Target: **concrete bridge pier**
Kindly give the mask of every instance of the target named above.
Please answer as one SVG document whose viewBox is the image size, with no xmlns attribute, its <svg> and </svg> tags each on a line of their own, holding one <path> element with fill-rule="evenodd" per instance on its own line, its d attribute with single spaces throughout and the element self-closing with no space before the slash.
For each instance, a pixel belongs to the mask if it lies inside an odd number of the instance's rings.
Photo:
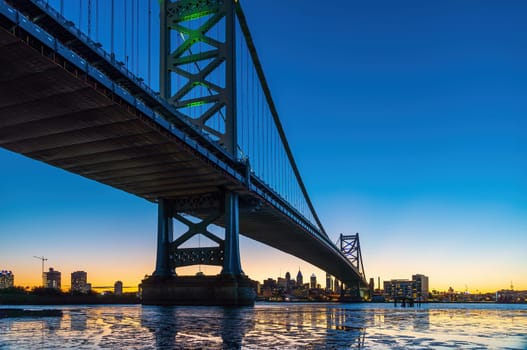
<svg viewBox="0 0 527 350">
<path fill-rule="evenodd" d="M 158 199 L 158 230 L 156 268 L 152 275 L 144 279 L 141 284 L 141 300 L 144 305 L 254 305 L 255 296 L 254 283 L 242 272 L 239 249 L 239 227 L 238 194 L 227 191 L 224 195 L 223 210 L 198 223 L 192 223 L 175 213 L 173 203 L 165 199 Z M 220 265 L 222 270 L 218 276 L 177 276 L 175 272 L 176 267 L 193 265 L 197 264 Z M 183 243 L 197 234 L 202 234 L 218 243 L 220 247 L 196 248 L 177 248 Z M 206 229 L 209 224 L 220 215 L 224 215 L 225 231 L 225 239 L 221 240 Z M 174 216 L 189 226 L 188 231 L 174 241 L 173 236 L 173 220 Z"/>
</svg>

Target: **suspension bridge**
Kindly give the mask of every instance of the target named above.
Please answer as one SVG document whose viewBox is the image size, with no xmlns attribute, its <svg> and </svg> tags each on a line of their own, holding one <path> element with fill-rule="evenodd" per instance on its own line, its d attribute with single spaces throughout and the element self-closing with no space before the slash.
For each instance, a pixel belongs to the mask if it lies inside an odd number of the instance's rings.
<svg viewBox="0 0 527 350">
<path fill-rule="evenodd" d="M 141 197 L 158 205 L 158 236 L 156 266 L 152 276 L 142 282 L 144 303 L 204 302 L 239 304 L 252 302 L 252 287 L 241 266 L 238 239 L 241 234 L 298 257 L 322 269 L 358 292 L 367 286 L 357 234 L 338 246 L 330 240 L 313 206 L 288 143 L 240 3 L 233 0 L 189 0 L 167 1 L 135 0 L 0 0 L 0 146 L 12 151 Z M 221 274 L 201 281 L 176 275 L 177 267 L 198 264 L 222 266 Z M 203 235 L 215 244 L 209 247 L 181 248 L 183 244 L 196 235 Z M 187 231 L 174 238 L 173 219 L 187 226 Z M 226 229 L 223 238 L 210 231 L 212 223 Z"/>
</svg>

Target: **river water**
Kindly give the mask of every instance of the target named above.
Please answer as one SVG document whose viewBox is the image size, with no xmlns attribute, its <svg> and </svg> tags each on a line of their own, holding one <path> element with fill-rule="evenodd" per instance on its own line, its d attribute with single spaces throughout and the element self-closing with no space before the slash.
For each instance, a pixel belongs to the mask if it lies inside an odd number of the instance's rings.
<svg viewBox="0 0 527 350">
<path fill-rule="evenodd" d="M 254 307 L 240 308 L 200 307 L 163 307 L 134 305 L 66 306 L 51 307 L 63 309 L 63 318 L 12 318 L 0 319 L 0 349 L 155 349 L 373 349 L 527 349 L 527 305 L 467 304 L 426 304 L 420 307 L 408 308 L 395 307 L 390 304 L 282 303 L 257 303 Z M 26 306 L 27 309 L 40 309 L 49 307 Z"/>
</svg>

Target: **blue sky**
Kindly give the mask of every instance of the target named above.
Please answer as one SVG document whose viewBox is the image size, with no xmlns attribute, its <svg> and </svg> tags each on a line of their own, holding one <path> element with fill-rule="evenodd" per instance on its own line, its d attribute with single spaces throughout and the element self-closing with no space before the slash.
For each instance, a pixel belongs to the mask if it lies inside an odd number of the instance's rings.
<svg viewBox="0 0 527 350">
<path fill-rule="evenodd" d="M 301 173 L 324 225 L 335 241 L 339 233 L 360 232 L 367 277 L 408 278 L 414 273 L 429 274 L 432 287 L 479 290 L 509 287 L 511 280 L 516 288 L 527 289 L 527 257 L 523 247 L 527 246 L 527 71 L 527 3 L 520 1 L 329 1 L 325 3 L 295 0 L 242 2 L 274 98 Z M 0 267 L 14 270 L 24 276 L 41 266 L 31 255 L 50 255 L 50 263 L 65 271 L 73 270 L 71 260 L 103 284 L 127 276 L 125 284 L 135 284 L 154 266 L 156 207 L 137 198 L 22 157 L 0 150 L 1 171 L 0 234 L 6 237 L 9 254 L 0 256 Z M 254 278 L 273 277 L 302 268 L 304 275 L 321 272 L 305 263 L 248 240 L 242 240 L 242 258 L 245 272 Z M 105 280 L 94 261 L 105 262 L 115 274 Z M 275 264 L 262 271 L 260 263 L 274 257 Z M 130 274 L 132 264 L 137 278 Z M 115 250 L 117 243 L 125 249 Z M 101 248 L 100 242 L 111 243 Z"/>
<path fill-rule="evenodd" d="M 248 8 L 248 16 L 277 102 L 298 162 L 323 220 L 330 232 L 361 231 L 367 274 L 384 278 L 408 277 L 412 270 L 430 275 L 432 284 L 443 288 L 450 283 L 457 289 L 481 289 L 485 278 L 494 287 L 507 287 L 510 281 L 527 284 L 527 257 L 516 245 L 526 243 L 527 191 L 527 101 L 527 69 L 524 63 L 527 56 L 527 26 L 523 20 L 527 4 L 521 2 L 461 1 L 373 1 L 366 4 L 354 1 L 333 1 L 324 3 L 287 1 L 287 10 L 276 0 L 261 5 L 252 17 Z M 258 23 L 273 17 L 261 31 Z M 497 273 L 488 279 L 489 269 Z"/>
</svg>

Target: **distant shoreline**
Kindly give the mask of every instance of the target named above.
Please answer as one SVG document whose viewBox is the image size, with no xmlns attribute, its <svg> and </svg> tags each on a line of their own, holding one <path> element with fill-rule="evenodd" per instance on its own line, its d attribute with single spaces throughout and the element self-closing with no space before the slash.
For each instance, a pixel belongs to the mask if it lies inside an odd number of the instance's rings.
<svg viewBox="0 0 527 350">
<path fill-rule="evenodd" d="M 140 304 L 140 300 L 138 296 L 120 295 L 45 295 L 41 296 L 37 295 L 0 295 L 0 305 L 74 305 L 87 304 L 91 305 L 100 304 Z"/>
</svg>

